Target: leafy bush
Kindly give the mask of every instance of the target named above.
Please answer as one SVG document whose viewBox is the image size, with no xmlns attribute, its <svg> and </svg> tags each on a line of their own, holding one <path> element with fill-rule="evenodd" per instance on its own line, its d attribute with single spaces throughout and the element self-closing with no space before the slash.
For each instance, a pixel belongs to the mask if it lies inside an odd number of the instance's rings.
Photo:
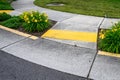
<svg viewBox="0 0 120 80">
<path fill-rule="evenodd" d="M 8 19 L 11 18 L 11 15 L 8 14 L 4 12 L 2 13 L 0 13 L 0 21 L 3 21 Z"/>
<path fill-rule="evenodd" d="M 120 22 L 117 23 L 112 26 L 112 29 L 104 31 L 103 32 L 105 33 L 100 33 L 104 36 L 102 37 L 100 37 L 99 44 L 99 49 L 103 50 L 104 51 L 115 53 L 120 53 Z"/>
<path fill-rule="evenodd" d="M 21 16 L 21 17 L 24 21 L 23 26 L 24 29 L 29 32 L 40 32 L 46 30 L 49 26 L 48 15 L 47 17 L 46 13 L 40 13 L 37 11 L 33 11 L 29 12 L 24 12 Z"/>
<path fill-rule="evenodd" d="M 22 21 L 20 17 L 19 16 L 15 16 L 1 23 L 1 25 L 11 28 L 16 29 L 20 27 L 22 23 Z"/>
<path fill-rule="evenodd" d="M 10 4 L 7 0 L 1 0 L 3 1 L 0 0 L 0 10 L 13 10 L 13 9 Z"/>
</svg>

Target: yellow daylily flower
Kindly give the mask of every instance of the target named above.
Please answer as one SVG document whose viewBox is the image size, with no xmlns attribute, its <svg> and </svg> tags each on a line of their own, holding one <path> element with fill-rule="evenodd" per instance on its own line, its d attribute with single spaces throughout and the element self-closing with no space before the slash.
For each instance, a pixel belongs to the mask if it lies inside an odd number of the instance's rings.
<svg viewBox="0 0 120 80">
<path fill-rule="evenodd" d="M 104 34 L 100 34 L 100 39 L 104 39 L 105 35 L 104 37 Z"/>
</svg>

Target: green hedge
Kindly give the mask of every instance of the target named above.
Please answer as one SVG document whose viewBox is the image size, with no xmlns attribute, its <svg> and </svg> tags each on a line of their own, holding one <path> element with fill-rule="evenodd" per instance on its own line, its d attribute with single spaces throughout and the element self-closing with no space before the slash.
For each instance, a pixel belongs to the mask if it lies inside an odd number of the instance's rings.
<svg viewBox="0 0 120 80">
<path fill-rule="evenodd" d="M 9 4 L 12 3 L 6 0 L 0 0 L 0 10 L 13 10 L 12 6 Z"/>
</svg>

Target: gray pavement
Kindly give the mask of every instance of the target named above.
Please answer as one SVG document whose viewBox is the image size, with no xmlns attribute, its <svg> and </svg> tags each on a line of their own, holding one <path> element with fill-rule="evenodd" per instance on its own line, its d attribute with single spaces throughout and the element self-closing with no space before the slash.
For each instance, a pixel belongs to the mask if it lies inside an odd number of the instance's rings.
<svg viewBox="0 0 120 80">
<path fill-rule="evenodd" d="M 1 29 L 0 30 L 0 48 L 2 48 L 6 46 L 10 46 L 9 45 L 21 40 L 25 39 L 25 37 L 20 36 L 6 31 Z"/>
<path fill-rule="evenodd" d="M 89 73 L 90 68 L 94 57 L 96 53 L 96 50 L 83 48 L 59 43 L 57 42 L 44 39 L 39 38 L 38 40 L 33 40 L 28 37 L 23 37 L 18 35 L 1 29 L 0 33 L 0 40 L 2 45 L 1 46 L 1 50 L 2 50 L 20 58 L 24 59 L 28 61 L 33 62 L 37 64 L 41 65 L 57 70 L 68 73 L 87 78 L 87 76 Z M 0 74 L 3 75 L 5 74 Z M 31 80 L 33 80 L 32 78 Z"/>
<path fill-rule="evenodd" d="M 91 72 L 90 74 L 90 78 L 97 80 L 119 80 L 120 78 L 120 68 L 119 70 L 120 66 L 120 58 L 111 57 L 98 55 L 96 58 L 96 59 Z"/>
<path fill-rule="evenodd" d="M 33 1 L 35 0 L 23 0 L 25 1 L 21 0 L 17 0 L 15 1 L 11 4 L 14 9 L 18 9 L 27 7 L 27 8 L 36 6 L 33 4 Z"/>
<path fill-rule="evenodd" d="M 99 26 L 99 25 L 103 19 L 103 17 L 99 17 L 87 16 L 83 15 L 79 15 L 74 17 L 73 17 L 65 20 L 57 24 L 53 27 L 53 29 L 57 29 L 66 30 L 78 31 L 93 32 L 97 32 L 97 30 Z"/>
<path fill-rule="evenodd" d="M 75 31 L 80 32 L 78 31 L 83 32 L 93 32 L 97 34 L 98 32 L 98 28 L 100 24 L 103 20 L 105 18 L 100 17 L 102 18 L 98 17 L 86 16 L 82 15 L 78 15 L 78 16 L 73 17 L 65 20 L 56 24 L 56 25 L 52 27 L 52 29 L 63 30 Z M 48 38 L 45 39 L 48 39 L 53 40 L 63 43 L 74 45 L 78 46 L 92 49 L 96 49 L 97 47 L 96 46 L 96 42 L 89 42 L 77 41 L 73 40 L 75 41 L 71 40 L 63 40 L 65 39 L 61 40 Z"/>
<path fill-rule="evenodd" d="M 9 53 L 4 52 L 0 50 L 0 80 L 87 80 L 87 79 L 82 77 L 69 74 L 54 70 L 55 69 L 51 69 L 40 65 L 38 65 L 34 63 L 29 62 L 14 56 L 9 54 Z"/>
<path fill-rule="evenodd" d="M 96 50 L 83 48 L 71 46 L 71 45 L 62 44 L 57 42 L 52 41 L 43 39 L 39 39 L 35 41 L 30 39 L 25 39 L 27 40 L 24 40 L 18 43 L 12 45 L 8 47 L 3 48 L 2 50 L 3 50 L 12 54 L 19 57 L 36 63 L 39 64 L 52 68 L 58 70 L 69 73 L 85 77 L 87 77 L 91 65 L 93 60 L 96 53 Z"/>
<path fill-rule="evenodd" d="M 113 24 L 118 22 L 119 20 L 120 22 L 120 19 L 107 18 L 106 17 L 103 23 L 100 27 L 100 28 L 107 29 L 111 29 L 111 27 Z"/>
<path fill-rule="evenodd" d="M 54 20 L 59 22 L 70 18 L 75 16 L 78 14 L 73 14 L 69 13 L 56 11 L 44 8 L 40 7 L 34 5 L 33 2 L 35 0 L 24 0 L 26 1 L 22 0 L 18 0 L 16 1 L 11 4 L 12 6 L 12 7 L 16 10 L 12 12 L 11 15 L 18 15 L 25 11 L 29 11 L 34 10 L 41 12 L 46 12 L 48 14 L 49 18 L 49 19 Z"/>
<path fill-rule="evenodd" d="M 0 76 L 2 76 L 1 80 L 14 80 L 12 76 L 10 75 L 15 76 L 14 75 L 18 77 L 17 80 L 36 80 L 32 77 L 35 77 L 42 80 L 80 80 L 85 79 L 77 76 L 80 76 L 97 80 L 119 80 L 120 68 L 119 70 L 120 65 L 119 63 L 120 59 L 118 58 L 113 57 L 103 56 L 97 54 L 97 43 L 92 43 L 73 41 L 65 40 L 47 39 L 49 38 L 43 39 L 39 38 L 38 40 L 34 40 L 20 36 L 17 35 L 0 29 L 0 49 L 6 52 L 0 52 L 0 64 L 2 64 L 0 71 L 3 72 Z M 16 9 L 10 14 L 14 15 L 18 15 L 25 11 L 33 10 L 37 10 L 41 12 L 45 12 L 49 15 L 49 19 L 54 20 L 58 22 L 53 28 L 54 29 L 71 30 L 76 31 L 80 31 L 93 32 L 98 33 L 98 28 L 110 28 L 110 26 L 118 21 L 120 21 L 120 19 L 116 19 L 106 18 L 101 17 L 87 16 L 56 11 L 43 8 L 35 6 L 33 3 L 34 0 L 25 0 L 27 1 L 22 0 L 18 0 L 14 2 L 13 1 L 12 6 Z M 18 72 L 23 69 L 23 73 L 22 70 L 19 74 L 15 74 Z M 29 72 L 30 78 L 27 79 L 28 75 Z M 49 68 L 46 68 L 39 65 L 41 65 L 45 66 Z M 14 57 L 9 54 L 11 54 L 18 57 Z M 20 68 L 16 68 L 15 66 L 20 66 Z M 11 78 L 7 79 L 6 75 Z M 54 75 L 57 75 L 54 77 L 50 77 Z M 24 79 L 19 79 L 19 77 L 21 77 Z M 28 64 L 26 65 L 21 65 L 23 64 Z M 33 67 L 33 66 L 37 66 L 38 67 Z M 31 69 L 35 68 L 35 70 Z M 68 74 L 64 74 L 66 73 L 70 73 Z M 53 75 L 50 74 L 53 73 Z M 43 75 L 43 77 L 40 76 Z M 45 76 L 48 75 L 48 77 Z M 18 59 L 21 58 L 23 59 Z M 63 72 L 58 72 L 61 71 Z"/>
<path fill-rule="evenodd" d="M 24 65 L 22 65 L 22 69 L 18 67 L 14 67 L 17 66 L 21 66 L 13 63 L 18 57 L 27 61 L 38 64 L 38 65 L 42 65 L 52 69 L 51 72 L 54 68 L 54 70 L 61 71 L 63 72 L 73 74 L 69 76 L 78 75 L 73 77 L 75 77 L 75 80 L 77 80 L 77 76 L 87 77 L 96 80 L 119 80 L 120 76 L 119 78 L 120 71 L 119 68 L 120 66 L 119 61 L 120 59 L 118 58 L 103 56 L 98 55 L 95 57 L 96 51 L 93 49 L 84 48 L 78 47 L 73 46 L 60 43 L 44 39 L 32 40 L 28 38 L 23 39 L 16 42 L 12 41 L 11 37 L 16 37 L 16 35 L 10 32 L 7 32 L 3 30 L 1 30 L 0 39 L 2 43 L 3 44 L 10 40 L 11 40 L 12 43 L 13 44 L 9 43 L 2 48 L 3 51 L 7 52 L 7 54 L 3 52 L 0 55 L 0 61 L 1 63 L 2 59 L 6 61 L 7 59 L 8 61 L 8 62 L 2 62 L 0 66 L 0 70 L 4 70 L 0 72 L 1 80 L 14 80 L 13 77 L 14 76 L 20 77 L 16 80 L 21 80 L 22 77 L 24 79 L 22 80 L 26 80 L 28 76 L 27 77 L 27 73 L 29 74 L 29 71 L 30 70 L 30 75 L 33 73 L 34 75 L 33 66 L 32 68 L 28 68 Z M 21 70 L 25 67 L 26 67 L 25 69 L 29 69 L 27 72 L 26 74 L 24 71 L 17 74 L 15 73 L 20 72 L 17 70 Z M 61 78 L 64 80 L 69 79 L 68 77 L 66 78 L 64 73 L 61 74 L 63 75 L 62 77 L 59 73 L 58 76 L 60 75 L 60 80 Z M 8 57 L 11 54 L 17 56 L 16 59 L 13 59 L 13 61 L 9 60 L 12 58 Z M 29 77 L 33 80 L 37 78 L 39 79 L 38 76 L 39 73 L 37 71 L 37 77 L 33 75 L 33 76 Z M 51 73 L 46 73 L 42 72 L 39 74 L 48 75 Z M 23 62 L 17 60 L 17 63 L 24 64 L 24 60 Z M 74 78 L 69 77 L 72 79 L 70 80 L 74 80 Z M 3 68 L 3 63 L 4 63 L 5 66 Z M 6 41 L 4 42 L 3 40 L 5 39 Z M 95 61 L 92 60 L 96 58 Z M 50 80 L 54 80 L 52 79 L 47 79 Z M 9 37 L 6 35 L 10 35 Z M 18 36 L 21 37 L 22 39 L 22 36 Z M 92 65 L 93 62 L 95 63 Z M 43 72 L 45 70 L 44 68 Z M 34 77 L 35 77 L 34 79 L 32 78 Z M 7 36 L 2 36 L 5 35 Z M 7 55 L 5 56 L 2 55 Z M 24 72 L 24 75 L 21 74 L 23 74 Z M 57 80 L 56 77 L 55 79 Z M 36 64 L 32 64 L 34 65 Z M 91 72 L 90 70 L 91 68 Z M 29 80 L 29 78 L 27 79 Z M 15 65 L 12 65 L 13 64 Z M 6 72 L 3 72 L 4 71 Z M 12 72 L 14 73 L 11 73 Z M 91 76 L 88 76 L 89 75 Z"/>
<path fill-rule="evenodd" d="M 67 44 L 70 45 L 77 46 L 90 49 L 95 49 L 96 51 L 97 47 L 96 48 L 97 44 L 98 43 L 92 42 L 87 42 L 79 41 L 67 40 L 61 40 L 49 38 L 46 38 L 46 39 L 54 41 L 61 43 Z"/>
<path fill-rule="evenodd" d="M 88 16 L 75 14 L 63 12 L 52 10 L 40 7 L 34 5 L 33 2 L 35 0 L 25 0 L 27 1 L 22 0 L 18 0 L 12 3 L 13 8 L 14 6 L 15 11 L 10 14 L 14 15 L 18 15 L 25 11 L 36 10 L 36 11 L 45 12 L 48 14 L 49 18 L 50 19 L 58 22 L 57 23 L 55 26 L 54 25 L 52 29 L 64 30 L 79 31 L 91 32 L 95 32 L 97 35 L 98 31 L 98 27 L 105 28 L 111 28 L 108 26 L 110 26 L 114 23 L 118 21 L 120 21 L 120 19 L 111 19 L 107 18 L 109 19 L 105 18 L 104 20 L 104 17 L 100 17 Z M 88 42 L 80 41 L 72 40 L 56 39 L 47 37 L 45 38 L 51 40 L 56 41 L 62 43 L 73 45 L 80 46 L 78 47 L 83 47 L 92 49 L 96 49 L 96 44 L 98 43 L 94 42 Z M 102 23 L 103 20 L 103 25 Z M 108 25 L 109 24 L 111 25 Z"/>
</svg>

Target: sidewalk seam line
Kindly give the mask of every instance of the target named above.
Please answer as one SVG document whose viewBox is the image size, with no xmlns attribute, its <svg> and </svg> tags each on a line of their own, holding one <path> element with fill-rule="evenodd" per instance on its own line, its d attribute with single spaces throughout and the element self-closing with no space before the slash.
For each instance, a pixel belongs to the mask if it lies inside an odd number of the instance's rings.
<svg viewBox="0 0 120 80">
<path fill-rule="evenodd" d="M 98 44 L 99 32 L 100 27 L 104 21 L 106 17 L 105 15 L 102 20 L 99 24 L 98 27 L 97 40 L 97 44 L 96 48 L 97 46 L 96 50 L 97 49 L 96 53 L 94 57 L 91 65 L 87 76 L 87 79 L 89 79 L 90 74 L 95 61 L 98 53 Z"/>
<path fill-rule="evenodd" d="M 24 40 L 29 38 L 30 37 L 32 36 L 27 36 L 29 37 L 26 37 L 22 39 L 12 43 L 5 46 L 1 48 L 0 49 L 1 50 L 12 45 L 20 42 Z"/>
</svg>

